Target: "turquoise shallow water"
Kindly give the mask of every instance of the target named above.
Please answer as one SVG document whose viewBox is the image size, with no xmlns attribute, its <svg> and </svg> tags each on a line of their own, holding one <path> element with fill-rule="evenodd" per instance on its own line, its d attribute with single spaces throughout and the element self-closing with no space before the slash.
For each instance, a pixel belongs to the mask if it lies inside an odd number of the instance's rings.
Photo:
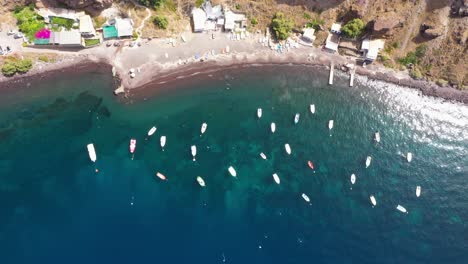
<svg viewBox="0 0 468 264">
<path fill-rule="evenodd" d="M 468 186 L 468 107 L 418 95 L 417 91 L 362 79 L 352 88 L 347 87 L 345 77 L 337 76 L 335 87 L 326 86 L 327 74 L 314 68 L 294 66 L 239 68 L 207 76 L 197 76 L 175 85 L 177 89 L 140 91 L 128 100 L 120 101 L 111 95 L 111 80 L 107 75 L 92 73 L 49 80 L 16 90 L 6 89 L 0 99 L 0 243 L 2 263 L 95 263 L 99 262 L 222 263 L 240 263 L 468 263 L 468 199 L 465 193 Z M 98 162 L 91 164 L 85 146 L 91 142 L 96 146 Z M 131 137 L 138 139 L 134 160 L 127 151 Z M 194 143 L 198 148 L 197 162 L 191 160 L 190 147 Z M 155 124 L 158 128 L 154 137 L 145 140 L 146 132 Z M 201 190 L 194 179 L 199 175 L 205 179 L 207 187 Z M 167 145 L 163 153 L 159 146 L 160 135 L 167 135 Z M 163 183 L 154 176 L 156 171 L 162 172 L 170 179 Z M 231 165 L 237 169 L 238 178 L 232 178 L 226 170 Z M 378 129 L 383 139 L 377 145 L 371 140 Z M 208 122 L 207 133 L 200 138 L 201 122 Z M 349 179 L 352 172 L 358 176 L 352 191 Z M 372 209 L 369 199 L 370 194 L 376 197 L 378 205 Z M 395 209 L 399 203 L 410 212 L 404 215 Z M 283 149 L 286 142 L 291 145 L 292 155 L 288 156 Z M 302 114 L 298 125 L 292 124 L 295 112 Z M 364 164 L 367 154 L 374 159 L 367 170 Z M 403 156 L 409 151 L 415 155 L 410 164 Z M 331 133 L 326 126 L 330 118 L 336 121 Z M 308 109 L 311 102 L 316 105 L 316 115 L 311 115 Z M 276 185 L 271 176 L 277 172 L 282 184 Z M 422 186 L 422 194 L 418 199 L 414 193 L 417 185 Z M 312 160 L 316 168 L 315 173 L 307 167 L 307 160 Z M 277 133 L 270 133 L 270 122 L 277 123 Z M 311 205 L 302 200 L 301 193 L 309 194 Z M 257 107 L 263 108 L 263 117 L 259 120 L 256 116 Z M 265 151 L 267 162 L 258 156 Z"/>
</svg>

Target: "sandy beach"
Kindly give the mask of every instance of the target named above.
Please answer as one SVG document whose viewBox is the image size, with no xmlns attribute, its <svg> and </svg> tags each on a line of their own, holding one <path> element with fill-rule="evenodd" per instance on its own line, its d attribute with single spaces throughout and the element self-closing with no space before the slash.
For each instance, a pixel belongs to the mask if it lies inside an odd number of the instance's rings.
<svg viewBox="0 0 468 264">
<path fill-rule="evenodd" d="M 356 64 L 356 58 L 342 56 L 326 52 L 318 48 L 302 45 L 278 52 L 259 42 L 263 34 L 252 34 L 245 39 L 239 40 L 233 40 L 230 34 L 218 32 L 213 34 L 185 32 L 171 39 L 138 40 L 142 45 L 130 47 L 131 40 L 121 40 L 119 48 L 112 45 L 117 41 L 111 41 L 109 47 L 104 43 L 99 47 L 77 50 L 66 50 L 40 49 L 27 47 L 22 48 L 22 52 L 60 54 L 62 59 L 53 63 L 37 63 L 31 71 L 23 75 L 17 75 L 11 78 L 0 77 L 0 87 L 13 83 L 22 82 L 26 79 L 40 77 L 61 72 L 71 71 L 76 72 L 78 67 L 82 71 L 96 69 L 91 65 L 106 63 L 115 69 L 116 76 L 120 79 L 121 84 L 127 93 L 134 89 L 157 89 L 158 84 L 166 83 L 196 73 L 212 72 L 223 68 L 237 65 L 282 64 L 309 65 L 316 65 L 329 68 L 333 62 L 336 70 L 348 71 L 345 65 Z M 461 91 L 450 87 L 441 87 L 433 83 L 421 80 L 414 80 L 405 72 L 398 72 L 376 64 L 372 64 L 365 67 L 357 66 L 356 74 L 367 76 L 370 79 L 380 80 L 421 90 L 424 95 L 440 97 L 449 100 L 454 100 L 468 104 L 468 92 Z M 135 77 L 131 78 L 129 73 L 132 68 L 135 73 Z"/>
</svg>

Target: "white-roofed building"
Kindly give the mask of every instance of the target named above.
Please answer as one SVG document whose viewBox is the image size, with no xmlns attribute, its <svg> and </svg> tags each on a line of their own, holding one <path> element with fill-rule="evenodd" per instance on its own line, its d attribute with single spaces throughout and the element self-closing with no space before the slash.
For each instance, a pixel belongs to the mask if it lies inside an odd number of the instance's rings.
<svg viewBox="0 0 468 264">
<path fill-rule="evenodd" d="M 225 30 L 232 31 L 233 31 L 237 28 L 241 28 L 245 27 L 246 17 L 244 14 L 237 14 L 229 10 L 226 10 L 225 13 L 225 26 L 224 24 Z"/>
<path fill-rule="evenodd" d="M 341 23 L 333 23 L 331 27 L 331 30 L 330 30 L 332 33 L 341 34 L 341 25 L 342 27 Z"/>
<path fill-rule="evenodd" d="M 327 38 L 326 40 L 325 49 L 327 49 L 329 51 L 333 52 L 333 53 L 338 51 L 339 41 L 339 37 L 338 35 L 333 33 L 329 33 Z"/>
<path fill-rule="evenodd" d="M 79 17 L 79 30 L 82 35 L 86 37 L 94 37 L 96 34 L 91 17 L 88 15 L 82 15 L 84 16 Z"/>
<path fill-rule="evenodd" d="M 82 40 L 80 32 L 75 30 L 70 31 L 52 32 L 51 33 L 49 43 L 63 46 L 74 47 L 78 47 L 82 46 Z"/>
<path fill-rule="evenodd" d="M 203 32 L 205 29 L 205 23 L 207 19 L 207 15 L 206 15 L 205 11 L 200 8 L 194 8 L 192 11 L 193 29 L 194 32 Z"/>
<path fill-rule="evenodd" d="M 305 28 L 303 32 L 304 32 L 302 36 L 302 39 L 309 42 L 314 42 L 314 41 L 316 38 L 315 34 L 314 36 L 315 30 L 314 28 Z"/>
<path fill-rule="evenodd" d="M 210 1 L 205 1 L 202 5 L 202 9 L 205 11 L 206 15 L 206 19 L 211 20 L 216 20 L 222 17 L 223 15 L 222 9 L 221 5 L 213 6 L 212 6 Z"/>
<path fill-rule="evenodd" d="M 363 52 L 363 56 L 366 61 L 370 61 L 371 62 L 378 58 L 378 53 L 384 48 L 385 42 L 384 40 L 380 39 L 371 40 L 367 38 L 363 40 L 361 47 L 361 51 Z"/>
<path fill-rule="evenodd" d="M 125 19 L 119 18 L 115 18 L 115 22 L 114 25 L 117 30 L 117 34 L 119 38 L 124 37 L 129 37 L 133 36 L 133 23 L 132 19 L 128 18 L 123 18 Z"/>
</svg>

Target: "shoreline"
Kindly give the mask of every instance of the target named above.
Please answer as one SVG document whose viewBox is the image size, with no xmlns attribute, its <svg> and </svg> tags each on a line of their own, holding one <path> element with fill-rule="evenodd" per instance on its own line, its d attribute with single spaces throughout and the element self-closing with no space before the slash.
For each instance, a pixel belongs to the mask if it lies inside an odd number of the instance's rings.
<svg viewBox="0 0 468 264">
<path fill-rule="evenodd" d="M 311 52 L 291 52 L 280 55 L 268 50 L 259 50 L 253 53 L 239 52 L 233 52 L 229 54 L 220 54 L 201 62 L 192 58 L 186 60 L 186 64 L 181 65 L 177 62 L 169 62 L 165 63 L 151 62 L 140 65 L 141 73 L 134 79 L 130 78 L 127 72 L 120 66 L 114 65 L 109 58 L 101 58 L 88 54 L 70 56 L 58 62 L 45 64 L 25 74 L 12 77 L 0 77 L 0 90 L 25 84 L 46 78 L 52 78 L 60 74 L 81 74 L 87 72 L 99 72 L 112 74 L 112 67 L 116 68 L 117 73 L 114 79 L 113 90 L 121 85 L 125 86 L 125 97 L 133 90 L 138 91 L 149 89 L 158 89 L 155 87 L 177 82 L 195 75 L 209 74 L 224 70 L 233 69 L 240 67 L 256 67 L 282 65 L 307 66 L 313 66 L 328 70 L 331 63 L 335 64 L 335 69 L 347 74 L 348 70 L 345 65 L 353 62 L 340 55 L 321 52 L 317 53 Z M 449 87 L 441 87 L 434 83 L 422 80 L 414 80 L 405 73 L 371 65 L 367 69 L 357 65 L 355 74 L 366 77 L 370 80 L 377 80 L 421 91 L 423 95 L 440 98 L 450 101 L 455 101 L 468 104 L 468 92 Z"/>
</svg>

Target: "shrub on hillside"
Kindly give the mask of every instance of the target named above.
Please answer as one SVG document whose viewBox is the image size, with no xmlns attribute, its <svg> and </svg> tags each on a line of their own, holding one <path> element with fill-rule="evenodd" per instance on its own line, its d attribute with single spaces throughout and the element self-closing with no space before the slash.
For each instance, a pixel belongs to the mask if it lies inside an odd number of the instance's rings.
<svg viewBox="0 0 468 264">
<path fill-rule="evenodd" d="M 350 21 L 344 26 L 343 25 L 342 31 L 344 35 L 350 38 L 355 38 L 359 36 L 363 33 L 365 27 L 364 23 L 361 19 L 357 18 Z"/>
<path fill-rule="evenodd" d="M 284 14 L 280 12 L 277 12 L 274 16 L 272 20 L 271 26 L 275 34 L 276 38 L 280 40 L 284 40 L 287 39 L 293 27 L 293 23 L 290 19 L 286 18 Z"/>
<path fill-rule="evenodd" d="M 1 70 L 3 75 L 6 76 L 13 76 L 16 72 L 16 65 L 15 67 L 14 63 L 9 62 L 5 62 L 2 67 Z"/>
<path fill-rule="evenodd" d="M 153 18 L 153 22 L 158 28 L 163 29 L 167 29 L 168 25 L 168 20 L 163 16 L 156 16 Z"/>
</svg>

